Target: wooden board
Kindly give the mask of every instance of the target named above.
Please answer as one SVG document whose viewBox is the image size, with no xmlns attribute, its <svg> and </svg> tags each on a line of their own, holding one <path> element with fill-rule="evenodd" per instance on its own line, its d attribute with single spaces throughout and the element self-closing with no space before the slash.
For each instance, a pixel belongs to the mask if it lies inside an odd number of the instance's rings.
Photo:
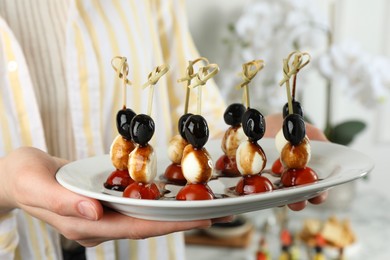
<svg viewBox="0 0 390 260">
<path fill-rule="evenodd" d="M 207 233 L 200 231 L 195 233 L 191 233 L 185 234 L 185 240 L 186 244 L 198 245 L 209 246 L 226 247 L 243 248 L 247 247 L 250 244 L 254 231 L 253 227 L 245 233 L 239 236 L 234 237 L 222 238 L 218 238 L 207 234 Z"/>
</svg>

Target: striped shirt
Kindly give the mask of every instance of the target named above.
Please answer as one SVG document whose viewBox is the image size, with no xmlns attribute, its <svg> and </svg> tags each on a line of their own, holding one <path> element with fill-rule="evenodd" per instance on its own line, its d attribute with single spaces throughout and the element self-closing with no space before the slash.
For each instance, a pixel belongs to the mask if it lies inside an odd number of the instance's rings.
<svg viewBox="0 0 390 260">
<path fill-rule="evenodd" d="M 22 145 L 33 146 L 47 151 L 53 155 L 73 160 L 106 153 L 117 132 L 114 121 L 116 113 L 122 106 L 122 93 L 120 83 L 111 66 L 111 58 L 118 55 L 127 57 L 130 69 L 128 77 L 133 84 L 128 88 L 127 105 L 138 113 L 147 113 L 147 92 L 140 87 L 146 82 L 148 73 L 157 65 L 168 64 L 171 69 L 156 85 L 153 103 L 152 116 L 156 124 L 156 132 L 152 140 L 153 145 L 165 146 L 170 138 L 176 133 L 177 121 L 183 111 L 185 88 L 177 79 L 184 77 L 189 60 L 193 60 L 199 56 L 190 36 L 185 14 L 185 4 L 183 0 L 111 0 L 36 0 L 32 1 L 12 0 L 0 0 L 0 155 L 4 156 L 10 151 Z M 7 214 L 0 215 L 0 259 L 61 259 L 60 240 L 58 233 L 49 226 L 17 209 Z M 88 259 L 182 259 L 184 246 L 181 232 L 165 236 L 138 241 L 130 240 L 109 241 L 93 248 L 87 248 Z M 204 105 L 201 112 L 208 121 L 212 134 L 219 135 L 224 128 L 222 114 L 225 106 L 215 85 L 211 81 L 204 88 L 202 97 Z M 189 112 L 196 112 L 196 91 L 192 91 Z"/>
</svg>

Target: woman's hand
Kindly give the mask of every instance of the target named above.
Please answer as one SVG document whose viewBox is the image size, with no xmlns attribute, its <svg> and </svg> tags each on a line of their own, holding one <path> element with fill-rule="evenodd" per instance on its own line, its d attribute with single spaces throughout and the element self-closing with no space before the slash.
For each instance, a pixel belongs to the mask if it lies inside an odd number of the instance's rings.
<svg viewBox="0 0 390 260">
<path fill-rule="evenodd" d="M 138 219 L 126 216 L 104 207 L 97 200 L 79 195 L 68 190 L 60 185 L 55 178 L 55 174 L 59 168 L 67 163 L 65 160 L 53 157 L 37 149 L 24 147 L 16 150 L 0 160 L 0 176 L 1 180 L 0 189 L 0 213 L 15 208 L 19 208 L 51 225 L 67 238 L 78 242 L 84 246 L 94 246 L 108 240 L 128 238 L 129 239 L 142 239 L 195 228 L 207 228 L 215 222 L 222 222 L 231 221 L 230 217 L 211 220 L 210 219 L 195 221 L 171 222 L 153 221 Z"/>
<path fill-rule="evenodd" d="M 266 117 L 266 128 L 265 137 L 275 137 L 278 132 L 281 128 L 283 123 L 283 119 L 282 114 L 273 114 Z M 307 206 L 308 201 L 313 204 L 319 204 L 326 200 L 328 192 L 326 191 L 313 198 L 307 201 L 302 201 L 295 203 L 289 204 L 288 206 L 291 210 L 298 211 L 303 209 Z M 310 124 L 306 123 L 306 134 L 309 138 L 311 140 L 324 141 L 328 141 L 326 137 L 322 131 L 316 127 Z"/>
</svg>

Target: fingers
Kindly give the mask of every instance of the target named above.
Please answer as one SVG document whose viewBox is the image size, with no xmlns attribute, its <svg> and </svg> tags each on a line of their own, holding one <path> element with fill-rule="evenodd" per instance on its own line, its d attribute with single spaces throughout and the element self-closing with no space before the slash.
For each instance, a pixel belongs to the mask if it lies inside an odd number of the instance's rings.
<svg viewBox="0 0 390 260">
<path fill-rule="evenodd" d="M 289 208 L 294 211 L 298 211 L 303 210 L 307 205 L 309 201 L 312 204 L 316 205 L 320 204 L 325 201 L 328 195 L 328 191 L 323 191 L 325 192 L 322 192 L 318 195 L 308 200 L 298 202 L 289 204 L 288 205 Z"/>
<path fill-rule="evenodd" d="M 294 203 L 288 204 L 289 209 L 293 210 L 294 211 L 298 211 L 302 210 L 306 207 L 307 203 L 306 199 L 305 201 L 302 201 Z"/>
<path fill-rule="evenodd" d="M 101 204 L 96 200 L 79 195 L 72 192 L 61 186 L 55 179 L 55 174 L 60 167 L 67 163 L 66 161 L 58 158 L 54 158 L 40 150 L 32 148 L 23 148 L 16 151 L 8 158 L 10 162 L 7 167 L 14 177 L 9 181 L 13 184 L 12 193 L 17 207 L 24 209 L 27 207 L 31 208 L 35 207 L 45 209 L 53 212 L 59 215 L 80 217 L 92 220 L 96 220 L 102 217 L 103 211 Z M 19 164 L 14 162 L 20 160 Z"/>
<path fill-rule="evenodd" d="M 322 141 L 328 141 L 328 140 L 325 135 L 321 130 L 314 126 L 310 124 L 306 124 L 306 133 L 309 138 L 309 139 L 313 140 Z"/>
<path fill-rule="evenodd" d="M 328 191 L 325 191 L 321 193 L 317 196 L 313 198 L 309 199 L 309 201 L 310 203 L 315 205 L 320 204 L 326 200 L 328 196 Z"/>
<path fill-rule="evenodd" d="M 34 181 L 34 185 L 30 189 L 29 194 L 32 196 L 28 199 L 24 200 L 23 204 L 27 206 L 42 208 L 63 216 L 71 216 L 84 218 L 90 220 L 97 220 L 102 217 L 103 213 L 102 205 L 96 200 L 79 195 L 70 191 L 58 184 L 53 176 L 48 176 L 45 178 L 41 178 Z"/>
<path fill-rule="evenodd" d="M 266 121 L 266 133 L 265 131 L 264 137 L 267 137 L 271 138 L 275 137 L 281 128 L 283 124 L 283 121 L 282 114 L 272 114 L 265 117 Z"/>
<path fill-rule="evenodd" d="M 206 228 L 211 226 L 212 220 L 180 221 L 155 221 L 133 218 L 116 212 L 110 209 L 105 208 L 104 215 L 100 220 L 94 221 L 73 217 L 64 217 L 43 209 L 35 208 L 28 209 L 34 216 L 39 218 L 50 224 L 68 239 L 77 241 L 84 246 L 94 246 L 108 240 L 121 239 L 143 239 L 156 236 L 159 236 L 175 232 L 188 230 L 198 228 Z M 217 220 L 222 222 L 222 219 Z"/>
</svg>

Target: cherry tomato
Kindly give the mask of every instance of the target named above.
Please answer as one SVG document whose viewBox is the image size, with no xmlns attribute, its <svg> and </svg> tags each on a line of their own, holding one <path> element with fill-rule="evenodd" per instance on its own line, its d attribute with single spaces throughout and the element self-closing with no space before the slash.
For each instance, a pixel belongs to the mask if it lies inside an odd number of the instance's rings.
<svg viewBox="0 0 390 260">
<path fill-rule="evenodd" d="M 316 173 L 309 167 L 304 167 L 306 168 L 296 169 L 288 169 L 283 172 L 281 178 L 281 183 L 282 183 L 284 187 L 299 186 L 297 185 L 309 184 L 317 181 L 318 177 Z"/>
<path fill-rule="evenodd" d="M 284 168 L 281 162 L 280 158 L 278 158 L 278 160 L 277 158 L 273 164 L 271 169 L 272 173 L 276 174 L 280 174 L 281 175 L 284 170 Z"/>
<path fill-rule="evenodd" d="M 161 195 L 159 190 L 156 184 L 155 183 L 147 184 L 139 182 L 133 182 L 133 183 L 126 187 L 126 188 L 123 193 L 123 197 L 125 197 L 137 199 L 146 199 L 155 200 L 159 199 Z"/>
<path fill-rule="evenodd" d="M 164 175 L 166 179 L 170 182 L 181 185 L 183 185 L 187 182 L 183 175 L 182 170 L 182 168 L 180 164 L 172 163 L 167 167 L 165 172 Z"/>
<path fill-rule="evenodd" d="M 215 165 L 215 169 L 219 171 L 223 171 L 221 170 L 225 169 L 225 158 L 227 158 L 227 156 L 226 155 L 222 155 L 216 162 Z"/>
<path fill-rule="evenodd" d="M 265 260 L 269 259 L 269 257 L 266 252 L 257 252 L 257 260 Z"/>
<path fill-rule="evenodd" d="M 117 169 L 111 173 L 104 184 L 104 187 L 111 190 L 123 191 L 129 185 L 135 181 L 130 177 L 128 170 L 119 170 Z"/>
<path fill-rule="evenodd" d="M 243 177 L 242 177 L 238 183 L 237 184 L 235 189 L 238 194 L 241 195 L 246 195 L 250 194 L 266 192 L 274 190 L 273 189 L 273 185 L 271 181 L 267 178 L 259 175 L 247 175 Z"/>
<path fill-rule="evenodd" d="M 207 184 L 199 183 L 195 183 L 197 184 L 188 184 L 181 189 L 176 196 L 177 201 L 178 200 L 211 200 L 215 198 L 215 196 Z"/>
<path fill-rule="evenodd" d="M 221 175 L 228 177 L 235 177 L 240 176 L 240 174 L 238 170 L 235 158 L 228 157 L 227 155 L 222 155 L 217 161 L 215 166 L 216 170 L 220 171 L 221 173 Z"/>
</svg>

